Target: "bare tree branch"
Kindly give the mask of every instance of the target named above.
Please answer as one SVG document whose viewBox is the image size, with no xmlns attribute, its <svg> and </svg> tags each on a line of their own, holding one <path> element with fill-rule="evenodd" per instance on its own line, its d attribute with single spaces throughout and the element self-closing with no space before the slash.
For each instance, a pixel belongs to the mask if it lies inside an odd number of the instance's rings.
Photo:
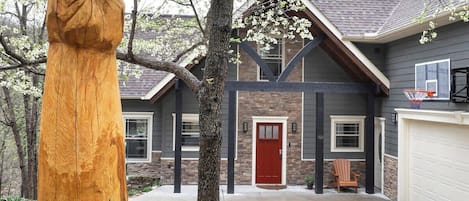
<svg viewBox="0 0 469 201">
<path fill-rule="evenodd" d="M 7 12 L 0 13 L 0 15 L 11 15 L 18 18 L 20 17 L 16 14 L 12 12 L 6 11 Z"/>
<path fill-rule="evenodd" d="M 199 42 L 193 45 L 187 49 L 178 54 L 173 60 L 172 62 L 176 62 L 180 60 L 180 58 L 184 56 L 186 54 L 190 52 L 196 48 L 204 44 L 205 44 L 205 43 L 201 41 L 202 42 Z"/>
<path fill-rule="evenodd" d="M 10 46 L 7 43 L 4 38 L 3 34 L 0 33 L 0 44 L 2 45 L 5 52 L 7 54 L 12 57 L 19 62 L 23 64 L 26 63 L 28 63 L 28 61 L 21 56 L 14 52 Z"/>
<path fill-rule="evenodd" d="M 17 60 L 13 63 L 19 63 L 8 66 L 0 66 L 0 71 L 17 69 L 20 68 L 24 67 L 33 66 L 47 62 L 47 58 L 43 57 L 33 61 L 30 61 L 15 52 L 12 48 L 12 47 L 7 44 L 7 42 L 1 33 L 0 34 L 0 43 L 2 46 L 4 50 L 4 54 L 7 56 L 12 60 Z M 26 68 L 28 71 L 38 75 L 44 75 L 44 73 L 41 73 L 31 69 L 32 68 Z"/>
<path fill-rule="evenodd" d="M 176 75 L 179 79 L 183 80 L 186 84 L 196 95 L 199 90 L 201 85 L 201 81 L 197 80 L 199 79 L 187 69 L 183 66 L 181 66 L 173 62 L 160 61 L 146 57 L 135 55 L 131 57 L 121 52 L 116 52 L 117 59 L 130 63 L 135 64 L 152 69 L 164 71 L 172 73 Z"/>
<path fill-rule="evenodd" d="M 206 38 L 205 31 L 203 27 L 199 18 L 198 13 L 192 0 L 190 0 L 190 6 L 191 6 L 193 11 L 195 15 L 195 17 L 197 21 L 199 28 L 204 38 Z"/>
<path fill-rule="evenodd" d="M 183 3 L 182 1 L 172 0 L 171 1 L 179 5 L 184 6 L 191 6 L 191 4 Z"/>
<path fill-rule="evenodd" d="M 9 70 L 17 69 L 19 68 L 31 66 L 45 63 L 47 62 L 47 58 L 43 58 L 33 61 L 29 61 L 25 63 L 22 63 L 15 65 L 1 67 L 0 65 L 0 71 Z M 45 75 L 42 73 L 36 72 L 29 68 L 27 68 L 27 70 L 35 74 L 41 75 Z"/>
</svg>

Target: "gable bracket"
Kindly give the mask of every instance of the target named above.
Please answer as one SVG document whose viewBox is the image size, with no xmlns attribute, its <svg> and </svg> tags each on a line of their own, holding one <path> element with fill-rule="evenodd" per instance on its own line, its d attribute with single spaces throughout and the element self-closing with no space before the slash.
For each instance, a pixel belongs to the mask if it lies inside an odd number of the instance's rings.
<svg viewBox="0 0 469 201">
<path fill-rule="evenodd" d="M 277 82 L 282 82 L 286 80 L 286 79 L 294 68 L 297 63 L 312 50 L 315 48 L 324 40 L 325 36 L 324 34 L 320 34 L 311 41 L 306 44 L 290 61 L 279 77 L 278 76 Z"/>
<path fill-rule="evenodd" d="M 246 51 L 251 58 L 255 60 L 255 61 L 266 75 L 269 81 L 275 81 L 275 78 L 272 71 L 271 70 L 268 66 L 262 59 L 256 51 L 245 42 L 242 42 L 238 45 L 245 51 Z"/>
</svg>

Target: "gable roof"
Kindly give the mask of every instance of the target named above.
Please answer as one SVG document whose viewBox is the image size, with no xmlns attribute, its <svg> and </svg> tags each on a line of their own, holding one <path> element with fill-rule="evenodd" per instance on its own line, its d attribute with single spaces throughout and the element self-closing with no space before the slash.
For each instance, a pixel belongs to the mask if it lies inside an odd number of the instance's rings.
<svg viewBox="0 0 469 201">
<path fill-rule="evenodd" d="M 313 14 L 308 17 L 312 18 L 323 27 L 323 31 L 327 32 L 328 37 L 333 37 L 332 42 L 336 45 L 343 46 L 344 54 L 349 56 L 350 60 L 342 60 L 342 63 L 353 62 L 359 67 L 352 70 L 358 70 L 374 82 L 378 84 L 385 93 L 389 90 L 390 82 L 384 75 L 351 41 L 358 41 L 380 43 L 388 42 L 418 33 L 425 29 L 427 25 L 418 23 L 414 20 L 420 13 L 424 7 L 425 0 L 362 0 L 358 1 L 354 0 L 302 0 L 306 6 L 308 11 Z M 144 73 L 140 80 L 128 80 L 125 89 L 121 88 L 121 97 L 137 98 L 150 100 L 169 84 L 174 82 L 174 75 L 164 72 L 147 69 L 143 69 Z M 254 0 L 249 0 L 234 12 L 234 17 L 239 19 L 256 1 Z M 440 26 L 448 24 L 453 22 L 446 20 L 450 12 L 443 12 L 433 18 Z M 432 4 L 426 17 L 427 21 L 431 18 L 432 11 L 436 8 L 436 4 Z M 442 4 L 450 0 L 441 0 Z"/>
<path fill-rule="evenodd" d="M 132 64 L 123 64 L 119 66 L 119 70 L 122 70 L 123 65 L 130 65 L 130 68 L 137 68 L 142 71 L 140 78 L 136 78 L 135 76 L 128 76 L 128 79 L 119 78 L 119 86 L 121 99 L 136 99 L 147 100 L 151 98 L 146 95 L 161 88 L 158 88 L 159 84 L 167 80 L 171 80 L 174 74 L 163 71 L 159 71 Z M 146 27 L 137 30 L 135 34 L 135 39 L 143 41 L 145 43 L 150 40 L 154 40 L 158 37 L 163 37 L 163 42 L 158 44 L 164 47 L 165 46 L 173 45 L 174 38 L 183 38 L 187 41 L 192 42 L 197 40 L 197 34 L 189 34 L 182 32 L 175 33 L 165 28 L 174 24 L 181 24 L 181 26 L 175 28 L 198 29 L 195 27 L 189 27 L 191 28 L 183 27 L 188 23 L 178 23 L 181 22 L 188 22 L 195 21 L 194 16 L 180 15 L 161 15 L 154 18 L 152 14 L 147 14 L 148 20 L 152 20 L 158 25 L 159 29 L 153 29 Z M 139 54 L 164 59 L 170 60 L 176 57 L 177 54 L 185 50 L 185 46 L 190 46 L 191 44 L 178 43 L 178 48 L 173 51 L 166 51 L 143 48 L 141 48 Z M 185 66 L 195 58 L 197 53 L 186 54 L 177 61 L 178 65 Z"/>
<path fill-rule="evenodd" d="M 311 0 L 311 2 L 326 18 L 344 35 L 356 35 L 366 33 L 374 33 L 379 31 L 381 27 L 385 24 L 387 19 L 391 16 L 392 12 L 401 0 L 329 0 Z"/>
<path fill-rule="evenodd" d="M 342 40 L 342 34 L 309 0 L 302 0 L 308 9 L 314 16 L 316 22 L 321 24 L 322 31 L 325 31 L 329 38 L 333 38 L 333 42 L 328 44 L 336 45 L 340 45 L 342 50 L 343 49 L 347 50 L 343 54 L 350 58 L 349 59 L 340 61 L 343 63 L 354 63 L 349 65 L 357 65 L 358 67 L 354 69 L 351 69 L 352 73 L 356 75 L 362 73 L 361 77 L 371 81 L 377 84 L 386 95 L 389 91 L 390 83 L 387 77 L 365 56 L 361 52 L 354 44 L 349 41 Z M 155 102 L 161 95 L 161 93 L 165 93 L 174 82 L 175 77 L 174 74 L 167 74 L 165 77 L 143 96 L 139 99 L 148 100 Z M 234 12 L 234 18 L 241 17 L 245 11 L 249 9 L 256 1 L 254 0 L 248 0 L 246 3 Z M 190 65 L 190 62 L 186 63 Z M 192 57 L 193 59 L 197 57 Z"/>
<path fill-rule="evenodd" d="M 326 44 L 326 51 L 329 50 L 328 52 L 335 58 L 340 60 L 339 63 L 350 66 L 355 64 L 356 68 L 350 68 L 349 71 L 356 76 L 362 77 L 362 79 L 368 79 L 375 83 L 385 94 L 389 94 L 390 83 L 389 79 L 355 46 L 351 41 L 343 40 L 343 35 L 313 3 L 309 0 L 302 0 L 308 10 L 305 11 L 306 17 L 310 20 L 322 31 L 327 35 L 330 40 L 326 41 L 329 44 Z M 331 45 L 338 46 L 343 56 L 344 54 L 349 58 L 341 58 L 341 55 L 336 55 L 339 53 Z"/>
<path fill-rule="evenodd" d="M 127 80 L 124 80 L 124 78 L 120 78 L 119 81 L 120 95 L 122 99 L 142 99 L 146 94 L 166 77 L 169 73 L 162 71 L 158 71 L 151 69 L 134 65 L 133 66 L 134 68 L 138 68 L 142 70 L 142 73 L 139 79 L 133 76 L 129 76 Z"/>
<path fill-rule="evenodd" d="M 426 22 L 433 20 L 440 26 L 456 22 L 447 20 L 450 12 L 442 12 L 433 16 L 435 10 L 441 5 L 448 5 L 450 0 L 431 1 L 423 0 L 362 0 L 358 1 L 350 0 L 308 0 L 321 11 L 324 15 L 341 33 L 344 40 L 369 42 L 378 43 L 385 43 L 419 33 L 426 29 L 428 25 Z M 423 23 L 416 22 L 415 20 L 420 14 L 428 1 L 430 3 Z M 453 2 L 457 5 L 462 5 L 467 4 L 466 1 L 461 0 Z"/>
</svg>

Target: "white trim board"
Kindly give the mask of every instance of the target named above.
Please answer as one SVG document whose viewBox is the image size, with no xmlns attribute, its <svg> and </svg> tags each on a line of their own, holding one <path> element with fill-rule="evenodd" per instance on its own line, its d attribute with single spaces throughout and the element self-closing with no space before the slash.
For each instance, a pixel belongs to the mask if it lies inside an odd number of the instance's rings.
<svg viewBox="0 0 469 201">
<path fill-rule="evenodd" d="M 125 134 L 126 124 L 125 120 L 128 119 L 145 119 L 148 121 L 147 126 L 147 157 L 144 159 L 127 159 L 126 155 L 125 158 L 126 163 L 148 163 L 152 162 L 152 151 L 153 153 L 152 147 L 153 127 L 153 112 L 122 112 L 122 117 L 124 133 L 124 140 L 126 140 Z"/>
<path fill-rule="evenodd" d="M 393 159 L 398 160 L 398 157 L 388 154 L 384 154 L 383 153 L 384 157 L 388 157 Z"/>
<path fill-rule="evenodd" d="M 331 125 L 330 141 L 331 145 L 330 152 L 364 152 L 364 148 L 365 128 L 365 120 L 366 116 L 346 115 L 330 115 Z M 359 131 L 358 135 L 359 141 L 359 146 L 357 147 L 349 148 L 345 148 L 343 147 L 341 148 L 336 146 L 337 138 L 336 127 L 337 123 L 358 123 L 359 127 Z"/>
<path fill-rule="evenodd" d="M 286 171 L 287 151 L 287 137 L 288 133 L 287 126 L 287 121 L 288 117 L 276 116 L 252 116 L 252 162 L 252 174 L 251 181 L 252 185 L 256 185 L 256 133 L 255 133 L 257 129 L 256 130 L 257 123 L 282 123 L 282 177 L 281 182 L 282 186 L 287 184 L 286 179 L 287 169 Z"/>
<path fill-rule="evenodd" d="M 381 191 L 380 193 L 384 194 L 384 161 L 385 143 L 385 136 L 386 132 L 385 132 L 386 118 L 382 117 L 375 117 L 375 124 L 379 122 L 379 123 L 381 127 L 381 145 L 382 143 L 381 150 L 381 185 L 380 187 Z M 376 133 L 374 133 L 375 135 L 376 138 Z M 376 147 L 376 144 L 375 145 Z"/>
</svg>

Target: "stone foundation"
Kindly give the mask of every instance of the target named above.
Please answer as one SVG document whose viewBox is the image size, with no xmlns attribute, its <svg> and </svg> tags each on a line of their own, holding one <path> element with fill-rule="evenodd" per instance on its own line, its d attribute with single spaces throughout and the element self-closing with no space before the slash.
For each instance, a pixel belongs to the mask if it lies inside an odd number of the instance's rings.
<svg viewBox="0 0 469 201">
<path fill-rule="evenodd" d="M 168 159 L 161 160 L 161 152 L 152 152 L 152 163 L 127 163 L 127 176 L 132 177 L 148 177 L 156 179 L 159 177 L 161 184 L 174 184 L 174 160 Z M 304 185 L 304 179 L 306 175 L 314 175 L 315 161 L 304 161 L 291 159 L 287 166 L 287 185 Z M 242 154 L 237 156 L 239 157 L 244 154 L 244 159 L 238 160 L 235 161 L 235 184 L 240 185 L 251 185 L 252 174 L 251 151 L 246 151 L 251 149 L 240 151 Z M 182 160 L 182 184 L 197 184 L 198 178 L 198 160 Z M 327 187 L 335 187 L 334 178 L 331 173 L 332 171 L 332 161 L 324 161 L 324 185 Z M 361 175 L 359 183 L 362 188 L 365 184 L 365 161 L 351 161 L 351 170 L 360 172 Z M 222 160 L 220 170 L 220 184 L 227 184 L 227 160 Z M 291 160 L 296 162 L 294 163 L 290 163 Z"/>
<path fill-rule="evenodd" d="M 150 163 L 145 162 L 137 163 L 128 163 L 126 164 L 127 172 L 127 176 L 130 177 L 143 177 L 160 178 L 161 172 L 161 152 L 152 152 L 152 159 Z"/>
<path fill-rule="evenodd" d="M 396 201 L 397 199 L 397 186 L 398 160 L 392 157 L 386 156 L 385 154 L 384 159 L 384 195 L 391 199 L 392 201 Z"/>
</svg>

